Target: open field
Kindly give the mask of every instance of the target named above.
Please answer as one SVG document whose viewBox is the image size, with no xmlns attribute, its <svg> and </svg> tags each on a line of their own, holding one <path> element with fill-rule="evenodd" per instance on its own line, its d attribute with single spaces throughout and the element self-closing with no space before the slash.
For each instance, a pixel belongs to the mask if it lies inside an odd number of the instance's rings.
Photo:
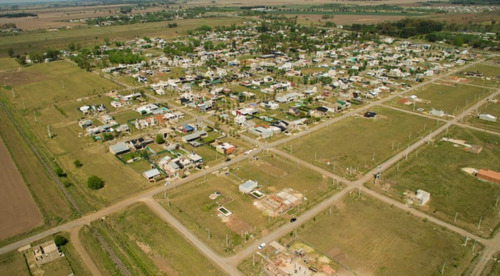
<svg viewBox="0 0 500 276">
<path fill-rule="evenodd" d="M 363 195 L 360 197 L 354 192 L 333 207 L 330 215 L 328 209 L 297 229 L 297 238 L 325 254 L 341 265 L 360 275 L 438 275 L 445 261 L 445 275 L 454 275 L 467 274 L 467 269 L 474 257 L 471 250 L 472 242 L 464 248 L 462 237 L 451 233 L 425 221 L 420 220 L 397 209 Z M 476 246 L 475 252 L 482 250 Z M 287 235 L 282 240 L 291 238 Z"/>
<path fill-rule="evenodd" d="M 40 32 L 26 33 L 6 38 L 0 40 L 0 56 L 7 56 L 7 48 L 13 48 L 17 54 L 28 52 L 34 49 L 45 49 L 50 47 L 58 49 L 65 49 L 70 42 L 79 43 L 84 46 L 87 45 L 102 44 L 105 37 L 113 41 L 130 39 L 137 36 L 141 37 L 146 36 L 159 36 L 167 38 L 175 37 L 179 34 L 183 34 L 190 30 L 204 24 L 214 26 L 237 24 L 243 22 L 244 18 L 230 17 L 220 17 L 218 18 L 209 18 L 191 19 L 172 21 L 178 24 L 178 28 L 167 28 L 167 22 L 159 22 L 138 24 L 109 26 L 103 27 L 84 27 L 54 32 Z"/>
<path fill-rule="evenodd" d="M 333 18 L 329 19 L 322 19 L 322 15 L 316 14 L 305 14 L 301 15 L 298 15 L 298 23 L 306 25 L 312 23 L 310 22 L 318 23 L 322 25 L 326 22 L 333 22 L 338 25 L 364 24 L 374 24 L 386 21 L 396 21 L 404 18 L 404 16 L 390 15 L 360 15 L 352 14 L 354 15 L 340 14 L 335 14 Z"/>
<path fill-rule="evenodd" d="M 492 89 L 486 89 L 479 87 L 466 85 L 456 84 L 443 85 L 437 84 L 429 84 L 413 93 L 420 99 L 426 101 L 430 101 L 430 103 L 416 102 L 415 105 L 406 105 L 396 102 L 400 99 L 391 100 L 391 105 L 408 110 L 416 111 L 421 107 L 425 113 L 429 113 L 432 109 L 441 110 L 450 115 L 455 115 L 459 113 L 475 103 L 476 103 L 479 98 L 482 98 L 488 94 L 492 93 Z"/>
<path fill-rule="evenodd" d="M 494 131 L 500 132 L 500 119 L 500 104 L 498 103 L 487 102 L 486 104 L 482 106 L 477 110 L 477 114 L 473 116 L 468 117 L 466 122 L 471 125 Z M 498 118 L 496 122 L 492 122 L 479 119 L 478 116 L 480 114 L 489 114 L 494 116 Z"/>
<path fill-rule="evenodd" d="M 461 168 L 468 167 L 500 171 L 500 148 L 498 136 L 456 127 L 449 129 L 447 137 L 464 140 L 473 145 L 479 145 L 483 147 L 482 151 L 478 154 L 467 152 L 449 142 L 435 141 L 432 146 L 426 146 L 418 151 L 418 157 L 412 154 L 407 161 L 402 161 L 382 175 L 382 185 L 390 185 L 389 195 L 398 199 L 402 199 L 402 193 L 408 190 L 415 192 L 418 188 L 431 193 L 431 199 L 427 206 L 419 209 L 451 224 L 457 215 L 456 225 L 482 236 L 489 237 L 496 230 L 500 220 L 498 214 L 500 207 L 494 205 L 500 193 L 500 185 L 479 180 L 473 176 L 461 171 Z M 481 219 L 480 228 L 478 226 Z"/>
<path fill-rule="evenodd" d="M 52 180 L 51 180 L 46 171 L 27 144 L 23 140 L 3 109 L 0 109 L 0 134 L 18 170 L 31 193 L 45 221 L 50 225 L 54 225 L 69 218 L 73 214 L 70 206 Z M 2 101 L 5 99 L 2 96 Z"/>
<path fill-rule="evenodd" d="M 202 240 L 219 253 L 226 254 L 239 250 L 248 240 L 262 236 L 285 222 L 294 215 L 306 210 L 320 200 L 332 195 L 336 190 L 336 185 L 332 185 L 332 180 L 303 168 L 297 168 L 295 164 L 276 156 L 262 154 L 258 156 L 259 160 L 243 161 L 230 167 L 227 171 L 227 175 L 223 173 L 219 175 L 212 174 L 181 187 L 169 190 L 166 199 L 163 194 L 157 195 L 157 200 L 173 215 Z M 301 205 L 278 217 L 269 217 L 262 211 L 253 206 L 254 198 L 239 192 L 238 185 L 250 179 L 255 180 L 262 186 L 258 189 L 265 194 L 279 191 L 285 188 L 291 188 L 303 194 L 308 199 Z M 228 217 L 221 216 L 217 210 L 218 206 L 223 206 L 233 214 Z M 209 199 L 209 195 L 215 192 L 222 193 L 216 200 Z M 226 236 L 229 240 L 226 246 Z"/>
<path fill-rule="evenodd" d="M 171 227 L 159 218 L 145 205 L 136 205 L 120 213 L 110 216 L 107 222 L 110 229 L 115 233 L 120 233 L 121 239 L 130 247 L 143 252 L 154 265 L 159 272 L 169 275 L 219 275 L 223 274 L 200 253 Z"/>
<path fill-rule="evenodd" d="M 464 78 L 470 81 L 469 83 L 477 85 L 492 87 L 500 87 L 500 66 L 496 66 L 491 64 L 486 64 L 478 64 L 471 67 L 465 72 L 479 72 L 483 74 L 483 77 L 468 77 L 460 74 L 455 75 L 460 78 Z"/>
<path fill-rule="evenodd" d="M 0 185 L 2 192 L 0 195 L 0 219 L 0 240 L 10 236 L 24 232 L 38 225 L 42 222 L 42 217 L 37 207 L 23 181 L 0 136 Z"/>
<path fill-rule="evenodd" d="M 29 269 L 26 263 L 24 256 L 20 253 L 16 251 L 14 251 L 7 254 L 0 256 L 0 272 L 4 275 L 29 275 Z"/>
<path fill-rule="evenodd" d="M 111 259 L 108 254 L 104 251 L 99 243 L 93 235 L 90 230 L 89 226 L 85 226 L 80 229 L 79 233 L 79 239 L 83 247 L 93 261 L 96 266 L 102 274 L 116 275 L 120 275 L 120 272 Z"/>
<path fill-rule="evenodd" d="M 368 119 L 361 116 L 351 117 L 341 121 L 310 134 L 307 138 L 294 141 L 283 145 L 283 149 L 304 160 L 328 170 L 336 174 L 354 179 L 397 152 L 403 150 L 412 143 L 440 124 L 433 120 L 411 115 L 398 111 L 381 107 L 377 107 L 372 110 L 378 113 L 376 119 Z"/>
</svg>

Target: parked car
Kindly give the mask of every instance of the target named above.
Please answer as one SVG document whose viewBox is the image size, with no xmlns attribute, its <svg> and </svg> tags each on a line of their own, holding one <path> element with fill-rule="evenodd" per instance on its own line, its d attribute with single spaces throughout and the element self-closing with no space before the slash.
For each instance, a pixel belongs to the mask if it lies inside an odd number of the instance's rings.
<svg viewBox="0 0 500 276">
<path fill-rule="evenodd" d="M 260 249 L 261 251 L 264 247 L 265 249 L 266 243 L 264 242 L 262 243 L 258 246 L 259 251 Z"/>
</svg>

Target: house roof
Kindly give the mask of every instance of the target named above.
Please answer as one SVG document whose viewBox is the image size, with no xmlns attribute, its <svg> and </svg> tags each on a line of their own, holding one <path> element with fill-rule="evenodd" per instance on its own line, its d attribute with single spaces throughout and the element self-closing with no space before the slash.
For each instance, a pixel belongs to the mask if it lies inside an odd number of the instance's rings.
<svg viewBox="0 0 500 276">
<path fill-rule="evenodd" d="M 119 154 L 124 152 L 129 151 L 129 149 L 125 143 L 121 142 L 119 143 L 118 143 L 109 147 L 109 151 L 113 153 L 114 154 Z"/>
<path fill-rule="evenodd" d="M 248 180 L 242 184 L 239 185 L 239 189 L 243 189 L 246 190 L 256 188 L 258 186 L 258 182 L 252 180 Z"/>
<path fill-rule="evenodd" d="M 143 176 L 149 179 L 157 176 L 161 174 L 160 173 L 158 169 L 153 169 L 143 172 Z"/>
</svg>

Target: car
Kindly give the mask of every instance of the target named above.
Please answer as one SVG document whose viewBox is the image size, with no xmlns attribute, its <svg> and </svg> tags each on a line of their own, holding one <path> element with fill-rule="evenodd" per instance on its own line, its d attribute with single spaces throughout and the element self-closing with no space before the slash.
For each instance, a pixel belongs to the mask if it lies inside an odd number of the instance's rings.
<svg viewBox="0 0 500 276">
<path fill-rule="evenodd" d="M 262 243 L 258 246 L 259 251 L 260 249 L 261 251 L 264 247 L 265 249 L 266 243 L 264 242 Z"/>
<path fill-rule="evenodd" d="M 290 221 L 292 223 L 296 221 L 296 218 L 291 218 Z"/>
</svg>

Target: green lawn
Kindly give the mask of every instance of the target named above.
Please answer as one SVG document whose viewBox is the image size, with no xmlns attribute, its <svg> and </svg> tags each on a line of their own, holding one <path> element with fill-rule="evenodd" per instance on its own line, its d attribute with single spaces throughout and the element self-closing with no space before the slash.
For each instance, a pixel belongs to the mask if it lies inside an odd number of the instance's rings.
<svg viewBox="0 0 500 276">
<path fill-rule="evenodd" d="M 379 114 L 375 119 L 368 119 L 361 116 L 350 117 L 313 133 L 304 138 L 282 145 L 283 149 L 304 160 L 331 171 L 336 174 L 354 179 L 396 153 L 403 150 L 422 136 L 428 134 L 430 130 L 436 128 L 436 121 L 422 117 L 410 115 L 399 111 L 380 107 L 372 109 Z"/>
<path fill-rule="evenodd" d="M 472 241 L 466 247 L 462 247 L 463 238 L 424 220 L 419 219 L 400 210 L 369 197 L 364 196 L 358 197 L 357 193 L 350 194 L 341 202 L 334 205 L 331 212 L 327 210 L 298 228 L 297 235 L 298 239 L 318 250 L 358 275 L 439 275 L 441 267 L 446 261 L 445 275 L 456 275 L 467 274 L 467 269 L 474 257 L 471 249 Z M 480 247 L 476 245 L 474 253 L 480 251 Z M 281 239 L 291 239 L 288 235 Z M 338 272 L 345 271 L 341 268 Z"/>
<path fill-rule="evenodd" d="M 164 207 L 181 221 L 196 235 L 219 253 L 226 254 L 237 251 L 244 246 L 245 238 L 251 239 L 251 236 L 245 236 L 245 232 L 256 238 L 267 233 L 278 226 L 284 223 L 294 214 L 302 212 L 326 197 L 331 196 L 336 190 L 337 186 L 333 184 L 332 180 L 306 169 L 279 157 L 264 154 L 258 156 L 259 160 L 249 161 L 242 161 L 230 167 L 228 176 L 210 174 L 191 183 L 178 188 L 169 190 L 167 200 L 162 193 L 156 197 Z M 307 197 L 307 201 L 303 202 L 300 208 L 291 209 L 288 214 L 273 218 L 269 217 L 253 205 L 253 198 L 248 195 L 241 194 L 238 189 L 238 185 L 250 179 L 255 180 L 262 186 L 258 189 L 266 194 L 279 191 L 284 188 L 292 188 Z M 223 222 L 217 210 L 218 205 L 226 207 L 232 214 L 229 222 Z M 223 195 L 215 200 L 209 199 L 209 195 L 217 191 Z M 226 234 L 230 240 L 226 247 Z M 210 238 L 207 236 L 210 231 Z"/>
<path fill-rule="evenodd" d="M 394 166 L 382 175 L 382 182 L 391 185 L 391 195 L 397 198 L 401 198 L 403 192 L 410 190 L 414 192 L 418 189 L 422 189 L 432 194 L 427 208 L 422 208 L 422 210 L 452 224 L 456 213 L 457 215 L 457 225 L 487 238 L 497 226 L 500 221 L 498 214 L 500 210 L 500 206 L 495 206 L 495 202 L 500 194 L 500 185 L 482 181 L 461 171 L 461 168 L 467 167 L 500 171 L 500 148 L 498 136 L 470 130 L 457 128 L 450 128 L 447 136 L 458 139 L 462 139 L 470 143 L 483 146 L 483 150 L 478 154 L 466 152 L 448 142 L 438 141 L 434 142 L 433 146 L 426 146 L 420 150 L 416 158 L 414 154 L 406 161 L 401 161 L 399 166 Z M 480 229 L 477 228 L 480 218 L 481 222 Z"/>
</svg>

